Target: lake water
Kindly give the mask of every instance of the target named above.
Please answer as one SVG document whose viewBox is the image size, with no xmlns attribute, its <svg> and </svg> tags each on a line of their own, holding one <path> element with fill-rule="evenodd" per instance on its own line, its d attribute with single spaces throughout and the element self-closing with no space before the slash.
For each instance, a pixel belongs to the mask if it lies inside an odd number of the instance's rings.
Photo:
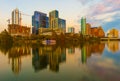
<svg viewBox="0 0 120 81">
<path fill-rule="evenodd" d="M 0 81 L 120 81 L 120 43 L 116 41 L 111 41 L 113 42 L 108 41 L 110 42 L 103 42 L 90 44 L 88 43 L 76 45 L 62 46 L 57 45 L 55 46 L 30 46 L 26 45 L 22 46 L 14 46 L 10 47 L 6 45 L 7 46 L 0 46 Z"/>
</svg>

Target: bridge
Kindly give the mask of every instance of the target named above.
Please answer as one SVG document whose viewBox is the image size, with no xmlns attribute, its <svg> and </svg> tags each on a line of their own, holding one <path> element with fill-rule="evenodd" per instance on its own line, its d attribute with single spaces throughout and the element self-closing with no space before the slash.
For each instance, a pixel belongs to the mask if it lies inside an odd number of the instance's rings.
<svg viewBox="0 0 120 81">
<path fill-rule="evenodd" d="M 106 37 L 104 38 L 100 38 L 101 41 L 120 41 L 120 38 L 112 37 L 113 38 Z"/>
</svg>

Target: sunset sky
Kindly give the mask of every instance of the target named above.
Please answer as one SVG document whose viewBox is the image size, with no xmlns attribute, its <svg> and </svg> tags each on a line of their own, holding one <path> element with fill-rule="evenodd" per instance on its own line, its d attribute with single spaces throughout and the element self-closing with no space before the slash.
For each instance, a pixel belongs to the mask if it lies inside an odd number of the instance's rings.
<svg viewBox="0 0 120 81">
<path fill-rule="evenodd" d="M 72 26 L 76 28 L 76 32 L 78 32 L 80 28 L 80 20 L 82 16 L 86 17 L 88 23 L 91 23 L 92 27 L 98 26 L 102 26 L 103 28 L 106 32 L 110 29 L 112 28 L 116 28 L 116 29 L 120 30 L 120 0 L 0 0 L 0 31 L 5 30 L 3 29 L 7 28 L 7 19 L 11 18 L 11 13 L 13 9 L 18 8 L 21 12 L 29 15 L 33 15 L 34 11 L 38 11 L 43 12 L 48 14 L 50 11 L 55 10 L 55 9 L 59 11 L 59 17 L 65 19 L 66 19 L 67 23 L 67 27 L 71 27 Z M 23 15 L 22 22 L 23 25 L 31 25 L 31 16 L 27 16 Z"/>
</svg>

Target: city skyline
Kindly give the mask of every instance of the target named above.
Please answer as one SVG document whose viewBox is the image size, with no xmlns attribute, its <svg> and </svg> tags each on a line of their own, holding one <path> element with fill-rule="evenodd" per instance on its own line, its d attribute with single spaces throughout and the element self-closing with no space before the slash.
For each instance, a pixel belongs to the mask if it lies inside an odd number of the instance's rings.
<svg viewBox="0 0 120 81">
<path fill-rule="evenodd" d="M 26 14 L 32 15 L 36 10 L 38 11 L 47 13 L 47 17 L 48 16 L 50 11 L 53 10 L 57 10 L 61 13 L 60 16 L 61 17 L 65 19 L 66 19 L 67 25 L 66 27 L 70 27 L 72 26 L 76 28 L 77 31 L 75 32 L 78 32 L 80 28 L 80 18 L 84 16 L 88 22 L 89 24 L 90 22 L 92 27 L 98 26 L 97 27 L 101 25 L 103 28 L 105 32 L 106 32 L 114 27 L 115 28 L 119 30 L 120 30 L 120 22 L 119 24 L 120 16 L 120 11 L 119 3 L 120 5 L 120 0 L 101 0 L 90 0 L 92 1 L 86 0 L 69 0 L 69 3 L 68 0 L 64 1 L 52 0 L 54 1 L 45 0 L 47 1 L 38 0 L 34 1 L 30 0 L 20 1 L 22 0 L 17 0 L 13 2 L 14 1 L 7 0 L 3 0 L 5 1 L 0 1 L 0 27 L 1 27 L 0 31 L 7 29 L 7 24 L 8 26 L 7 19 L 11 18 L 11 13 L 13 9 L 17 8 L 21 11 Z M 30 25 L 31 27 L 32 18 L 29 16 L 22 16 L 23 18 L 22 25 Z M 30 3 L 26 5 L 25 3 Z M 65 28 L 67 29 L 69 28 Z"/>
</svg>

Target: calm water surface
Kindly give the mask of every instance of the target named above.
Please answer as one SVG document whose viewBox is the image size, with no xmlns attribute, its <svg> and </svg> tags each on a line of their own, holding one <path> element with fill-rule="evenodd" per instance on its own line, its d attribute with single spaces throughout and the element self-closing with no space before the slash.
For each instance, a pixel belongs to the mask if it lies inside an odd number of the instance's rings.
<svg viewBox="0 0 120 81">
<path fill-rule="evenodd" d="M 18 46 L 8 47 L 7 45 L 5 46 L 0 46 L 0 81 L 120 81 L 120 43 L 116 41 L 117 42 L 104 42 L 91 44 L 87 44 L 75 46 L 71 45 L 66 47 L 64 46 L 41 46 L 35 47 L 37 46 L 32 47 L 24 45 L 25 46 Z"/>
</svg>

